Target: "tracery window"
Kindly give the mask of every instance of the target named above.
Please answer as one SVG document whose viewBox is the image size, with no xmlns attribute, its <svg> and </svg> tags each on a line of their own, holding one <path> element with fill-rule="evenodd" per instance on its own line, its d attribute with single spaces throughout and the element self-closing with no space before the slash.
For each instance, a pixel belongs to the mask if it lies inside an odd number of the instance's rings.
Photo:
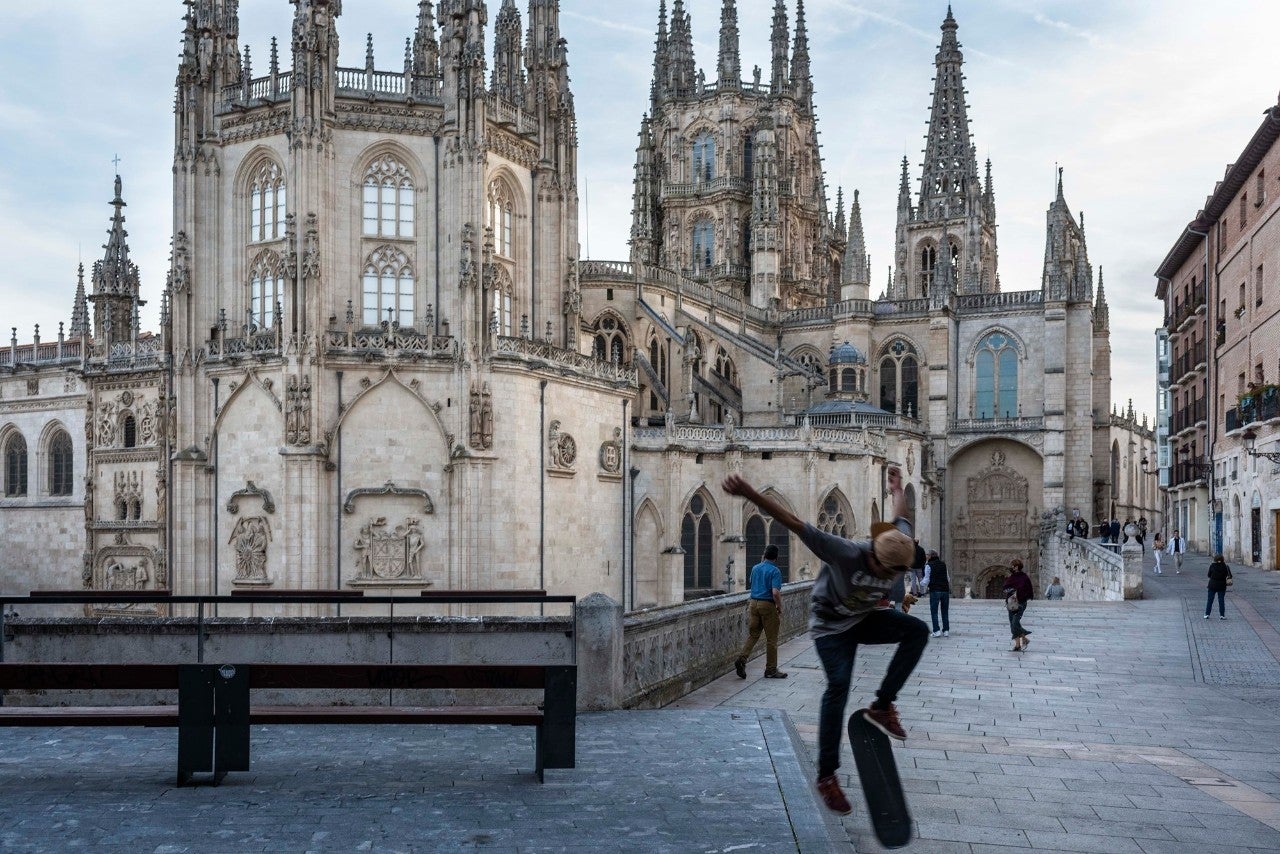
<svg viewBox="0 0 1280 854">
<path fill-rule="evenodd" d="M 714 552 L 713 526 L 707 503 L 702 494 L 695 494 L 690 501 L 689 507 L 682 520 L 681 535 L 681 547 L 684 552 L 684 586 L 686 590 L 705 590 L 712 587 Z"/>
<path fill-rule="evenodd" d="M 510 274 L 504 266 L 499 266 L 494 282 L 491 300 L 491 316 L 495 321 L 498 335 L 507 337 L 514 336 L 513 303 L 513 284 Z"/>
<path fill-rule="evenodd" d="M 716 148 L 714 138 L 710 133 L 704 132 L 696 137 L 693 144 L 692 158 L 693 174 L 692 179 L 694 183 L 709 182 L 714 177 L 715 169 Z"/>
<path fill-rule="evenodd" d="M 743 147 L 743 173 L 742 177 L 747 181 L 751 181 L 753 177 L 754 144 L 752 132 L 748 132 L 745 136 Z"/>
<path fill-rule="evenodd" d="M 928 296 L 929 291 L 932 284 L 935 272 L 937 259 L 937 252 L 935 247 L 931 245 L 926 245 L 921 248 L 920 261 L 920 280 L 922 297 Z"/>
<path fill-rule="evenodd" d="M 362 324 L 367 327 L 377 326 L 383 322 L 395 322 L 402 326 L 413 326 L 415 277 L 411 261 L 405 253 L 393 246 L 381 246 L 368 256 L 363 276 Z"/>
<path fill-rule="evenodd" d="M 598 360 L 619 364 L 624 363 L 627 343 L 626 327 L 614 315 L 604 314 L 596 323 L 593 332 L 593 355 Z"/>
<path fill-rule="evenodd" d="M 396 237 L 406 238 L 414 235 L 414 186 L 407 167 L 387 154 L 373 162 L 366 173 L 363 186 L 363 233 L 367 236 Z"/>
<path fill-rule="evenodd" d="M 27 495 L 28 489 L 28 469 L 27 444 L 21 434 L 15 432 L 9 436 L 4 446 L 4 464 L 5 468 L 4 487 L 4 493 L 6 497 L 19 497 Z"/>
<path fill-rule="evenodd" d="M 746 551 L 746 562 L 749 569 L 762 561 L 765 548 L 770 544 L 776 545 L 779 553 L 776 562 L 784 582 L 790 581 L 790 538 L 787 529 L 771 517 L 763 514 L 756 510 L 746 521 L 744 532 Z"/>
<path fill-rule="evenodd" d="M 274 324 L 276 306 L 282 300 L 283 273 L 281 260 L 276 253 L 267 251 L 259 254 L 253 263 L 249 278 L 249 316 L 251 324 L 260 329 L 270 329 Z"/>
<path fill-rule="evenodd" d="M 919 361 L 917 352 L 913 345 L 902 339 L 896 339 L 886 349 L 881 359 L 879 368 L 880 380 L 880 407 L 889 412 L 909 412 L 918 418 L 919 413 L 918 390 Z"/>
<path fill-rule="evenodd" d="M 285 232 L 286 190 L 283 172 L 280 166 L 273 161 L 265 160 L 254 173 L 250 187 L 250 242 L 257 242 L 273 240 L 284 237 Z"/>
<path fill-rule="evenodd" d="M 714 227 L 712 222 L 706 218 L 695 222 L 693 226 L 692 239 L 692 268 L 695 273 L 703 273 L 708 271 L 712 268 L 714 261 Z"/>
<path fill-rule="evenodd" d="M 650 364 L 659 381 L 669 392 L 670 386 L 667 348 L 655 331 L 649 338 L 648 349 L 648 356 Z M 660 411 L 660 402 L 656 390 L 651 389 L 649 397 L 649 411 L 654 412 Z"/>
<path fill-rule="evenodd" d="M 65 430 L 59 430 L 52 436 L 48 446 L 48 493 L 52 496 L 70 496 L 73 491 L 73 446 L 70 438 Z"/>
<path fill-rule="evenodd" d="M 833 491 L 824 501 L 820 509 L 816 527 L 824 532 L 848 539 L 855 526 L 852 511 L 837 493 Z"/>
<path fill-rule="evenodd" d="M 979 345 L 976 362 L 976 384 L 975 417 L 984 419 L 1018 417 L 1018 353 L 1012 341 L 1005 333 L 993 332 L 982 339 Z"/>
<path fill-rule="evenodd" d="M 731 358 L 727 352 L 723 347 L 718 347 L 713 371 L 731 385 L 737 387 L 739 383 L 736 368 Z"/>
<path fill-rule="evenodd" d="M 508 183 L 501 179 L 496 179 L 490 183 L 489 194 L 489 225 L 493 230 L 496 254 L 501 258 L 514 259 L 513 231 L 514 211 L 514 196 Z"/>
</svg>

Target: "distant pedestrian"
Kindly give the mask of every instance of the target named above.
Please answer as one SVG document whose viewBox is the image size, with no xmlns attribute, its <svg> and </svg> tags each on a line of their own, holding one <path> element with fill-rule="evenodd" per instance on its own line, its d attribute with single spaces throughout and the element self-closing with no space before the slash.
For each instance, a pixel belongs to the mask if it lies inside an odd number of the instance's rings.
<svg viewBox="0 0 1280 854">
<path fill-rule="evenodd" d="M 1075 535 L 1083 539 L 1087 539 L 1089 531 L 1087 522 L 1082 518 L 1075 518 Z"/>
<path fill-rule="evenodd" d="M 1030 579 L 1023 570 L 1023 562 L 1015 557 L 1011 563 L 1011 574 L 1005 579 L 1003 591 L 1006 598 L 1010 626 L 1013 643 L 1013 651 L 1023 651 L 1029 643 L 1028 636 L 1031 632 L 1022 627 L 1021 620 L 1029 601 L 1034 598 L 1034 591 Z"/>
<path fill-rule="evenodd" d="M 1167 552 L 1174 557 L 1174 562 L 1176 574 L 1180 574 L 1186 547 L 1185 539 L 1180 536 L 1180 531 L 1176 528 L 1168 543 Z"/>
<path fill-rule="evenodd" d="M 928 552 L 928 560 L 925 566 L 923 582 L 930 598 L 930 612 L 933 637 L 949 637 L 949 602 L 951 590 L 948 568 L 935 549 Z M 938 621 L 941 612 L 941 629 Z"/>
<path fill-rule="evenodd" d="M 766 655 L 765 678 L 785 679 L 788 675 L 778 669 L 778 639 L 782 606 L 781 588 L 782 578 L 776 562 L 779 551 L 777 545 L 771 544 L 764 549 L 762 562 L 755 565 L 751 571 L 748 622 L 749 633 L 746 642 L 734 664 L 737 675 L 741 678 L 746 678 L 746 662 L 763 631 L 766 639 Z"/>
<path fill-rule="evenodd" d="M 1217 597 L 1220 619 L 1225 621 L 1225 592 L 1233 582 L 1231 570 L 1225 562 L 1222 554 L 1217 554 L 1208 570 L 1207 599 L 1203 618 L 1208 621 L 1215 596 Z"/>
<path fill-rule="evenodd" d="M 1110 522 L 1109 529 L 1110 542 L 1113 544 L 1120 544 L 1121 525 L 1118 519 L 1112 518 Z"/>
<path fill-rule="evenodd" d="M 1046 588 L 1045 597 L 1048 600 L 1062 600 L 1065 596 L 1065 590 L 1060 581 L 1059 577 L 1055 576 L 1050 585 Z"/>
<path fill-rule="evenodd" d="M 1157 531 L 1153 540 L 1153 554 L 1155 563 L 1154 574 L 1162 574 L 1161 556 L 1165 547 L 1165 543 L 1162 534 Z"/>
</svg>

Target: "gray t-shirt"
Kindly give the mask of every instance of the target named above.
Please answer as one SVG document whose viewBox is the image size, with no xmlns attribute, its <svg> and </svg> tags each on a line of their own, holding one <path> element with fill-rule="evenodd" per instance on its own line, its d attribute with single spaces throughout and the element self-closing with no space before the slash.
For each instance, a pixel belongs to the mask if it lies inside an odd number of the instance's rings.
<svg viewBox="0 0 1280 854">
<path fill-rule="evenodd" d="M 811 595 L 809 627 L 811 636 L 815 638 L 841 633 L 853 627 L 872 611 L 879 600 L 887 597 L 890 590 L 899 579 L 901 572 L 883 580 L 870 571 L 867 560 L 872 547 L 869 540 L 853 541 L 821 531 L 807 523 L 799 538 L 823 563 L 814 584 Z M 893 524 L 909 538 L 912 534 L 911 523 L 904 517 L 898 517 Z"/>
</svg>

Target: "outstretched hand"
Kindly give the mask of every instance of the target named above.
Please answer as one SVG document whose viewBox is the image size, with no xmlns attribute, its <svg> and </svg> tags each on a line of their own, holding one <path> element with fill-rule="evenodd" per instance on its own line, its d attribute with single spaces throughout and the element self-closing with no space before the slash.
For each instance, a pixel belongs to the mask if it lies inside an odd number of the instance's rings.
<svg viewBox="0 0 1280 854">
<path fill-rule="evenodd" d="M 894 494 L 901 493 L 903 490 L 901 470 L 896 466 L 890 466 L 887 470 L 887 483 L 889 491 Z"/>
<path fill-rule="evenodd" d="M 747 481 L 737 474 L 731 474 L 725 478 L 722 483 L 722 487 L 725 492 L 733 496 L 746 497 L 752 490 Z"/>
</svg>

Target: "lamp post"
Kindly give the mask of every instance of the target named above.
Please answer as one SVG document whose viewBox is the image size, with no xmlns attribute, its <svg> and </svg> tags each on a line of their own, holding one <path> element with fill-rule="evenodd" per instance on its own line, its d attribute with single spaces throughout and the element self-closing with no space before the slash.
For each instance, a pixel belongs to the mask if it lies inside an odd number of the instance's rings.
<svg viewBox="0 0 1280 854">
<path fill-rule="evenodd" d="M 1161 487 L 1157 479 L 1156 489 L 1161 493 L 1161 511 L 1160 524 L 1155 530 L 1162 531 L 1167 527 L 1168 511 L 1168 493 L 1167 489 Z M 1153 467 L 1148 457 L 1145 455 L 1140 458 L 1140 470 L 1146 475 L 1159 474 L 1159 466 Z"/>
<path fill-rule="evenodd" d="M 1208 519 L 1210 549 L 1212 553 L 1219 553 L 1221 549 L 1221 540 L 1219 528 L 1215 521 L 1215 514 L 1220 520 L 1220 510 L 1219 501 L 1216 496 L 1216 484 L 1212 475 L 1214 464 L 1211 457 L 1207 455 L 1204 460 L 1193 459 L 1190 446 L 1183 446 L 1178 453 L 1183 458 L 1180 464 L 1187 467 L 1207 481 L 1209 494 Z"/>
<path fill-rule="evenodd" d="M 1280 451 L 1257 451 L 1255 447 L 1257 436 L 1256 432 L 1252 428 L 1248 428 L 1241 436 L 1246 454 L 1252 457 L 1262 457 L 1276 464 L 1280 464 Z"/>
</svg>

